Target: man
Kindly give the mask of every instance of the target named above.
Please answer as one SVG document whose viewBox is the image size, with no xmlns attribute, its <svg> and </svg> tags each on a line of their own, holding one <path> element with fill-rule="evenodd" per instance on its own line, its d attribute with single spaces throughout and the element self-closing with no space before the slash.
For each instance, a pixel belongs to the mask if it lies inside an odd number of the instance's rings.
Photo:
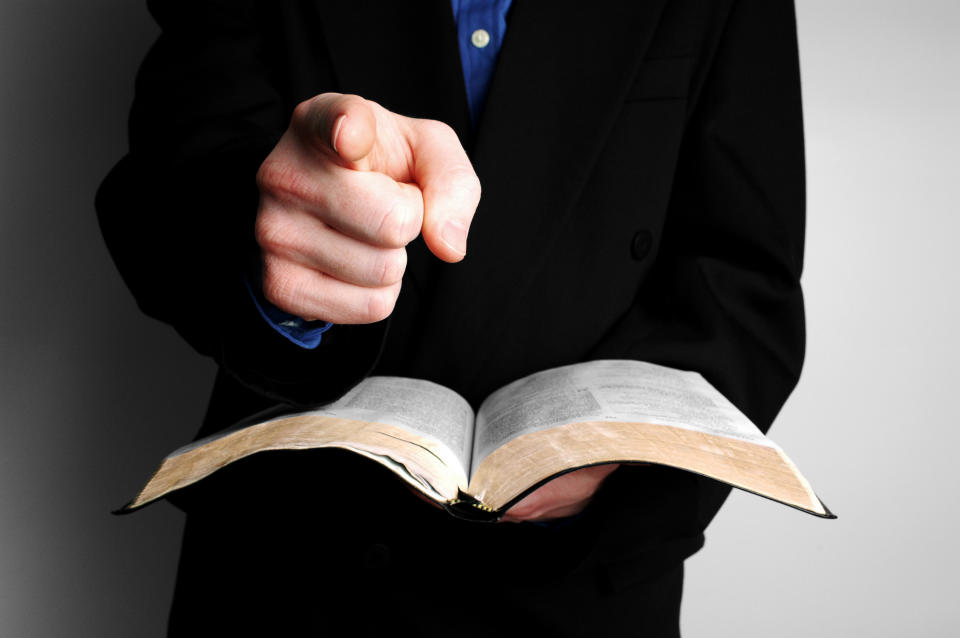
<svg viewBox="0 0 960 638">
<path fill-rule="evenodd" d="M 464 79 L 464 35 L 478 30 L 453 16 L 466 3 L 158 1 L 149 4 L 164 33 L 141 68 L 131 123 L 131 151 L 106 179 L 97 200 L 104 237 L 144 312 L 170 323 L 198 350 L 215 358 L 221 367 L 201 436 L 278 402 L 303 406 L 332 401 L 369 373 L 432 379 L 458 391 L 474 404 L 505 383 L 544 368 L 598 358 L 632 358 L 700 371 L 765 431 L 797 380 L 802 362 L 803 157 L 793 3 L 761 1 L 513 2 L 486 97 L 478 102 Z M 513 523 L 484 525 L 459 521 L 417 500 L 396 481 L 362 459 L 327 451 L 261 455 L 220 472 L 177 498 L 189 515 L 170 629 L 172 636 L 199 633 L 343 634 L 484 635 L 491 633 L 677 636 L 683 560 L 703 545 L 702 533 L 729 491 L 718 483 L 662 467 L 599 468 L 550 483 L 509 513 Z"/>
</svg>

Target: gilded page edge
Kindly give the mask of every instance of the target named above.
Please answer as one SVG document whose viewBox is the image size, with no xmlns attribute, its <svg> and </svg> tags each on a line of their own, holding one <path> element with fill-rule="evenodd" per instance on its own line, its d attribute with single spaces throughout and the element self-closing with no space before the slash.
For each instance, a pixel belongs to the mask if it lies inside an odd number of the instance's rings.
<svg viewBox="0 0 960 638">
<path fill-rule="evenodd" d="M 134 499 L 119 511 L 124 512 L 139 508 L 201 480 L 230 464 L 257 453 L 272 450 L 298 450 L 334 447 L 354 451 L 397 472 L 379 457 L 384 457 L 404 467 L 408 474 L 397 475 L 435 501 L 437 494 L 446 500 L 454 499 L 464 486 L 466 476 L 459 480 L 445 459 L 448 453 L 434 442 L 392 425 L 315 415 L 297 415 L 254 425 L 234 431 L 196 446 L 189 446 L 166 457 Z M 434 488 L 435 494 L 429 494 L 417 480 L 419 475 Z"/>
<path fill-rule="evenodd" d="M 501 510 L 530 488 L 573 468 L 609 463 L 647 462 L 690 471 L 822 517 L 833 517 L 813 491 L 809 483 L 796 466 L 777 445 L 768 439 L 763 444 L 662 424 L 593 421 L 567 424 L 518 436 L 497 449 L 484 459 L 471 479 L 468 493 L 488 507 Z M 779 471 L 781 481 L 765 479 L 757 474 L 765 467 Z M 525 470 L 516 466 L 523 459 L 530 459 Z"/>
</svg>

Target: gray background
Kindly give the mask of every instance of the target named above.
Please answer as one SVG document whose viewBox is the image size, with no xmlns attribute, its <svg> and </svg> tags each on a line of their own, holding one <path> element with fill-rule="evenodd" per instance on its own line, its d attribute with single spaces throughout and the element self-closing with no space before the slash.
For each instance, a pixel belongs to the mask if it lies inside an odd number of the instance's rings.
<svg viewBox="0 0 960 638">
<path fill-rule="evenodd" d="M 686 636 L 950 636 L 960 631 L 957 493 L 957 365 L 960 358 L 957 239 L 960 234 L 958 168 L 960 93 L 960 7 L 955 1 L 799 0 L 798 9 L 808 148 L 809 226 L 805 282 L 809 315 L 809 351 L 803 378 L 772 431 L 841 519 L 822 521 L 750 495 L 735 493 L 708 532 L 707 549 L 689 561 L 683 624 Z M 0 634 L 7 636 L 161 636 L 173 583 L 182 516 L 165 503 L 121 519 L 107 513 L 128 499 L 161 455 L 190 438 L 202 413 L 214 367 L 191 352 L 170 329 L 141 317 L 110 262 L 96 227 L 92 204 L 95 186 L 125 148 L 124 128 L 136 66 L 156 32 L 140 2 L 5 0 L 0 5 L 0 207 L 0 270 L 6 279 L 0 307 Z"/>
</svg>

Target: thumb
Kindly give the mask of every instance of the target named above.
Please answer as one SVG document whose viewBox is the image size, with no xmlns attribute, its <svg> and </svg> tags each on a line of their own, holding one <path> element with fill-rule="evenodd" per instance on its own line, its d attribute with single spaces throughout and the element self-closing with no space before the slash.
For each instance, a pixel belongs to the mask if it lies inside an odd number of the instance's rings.
<svg viewBox="0 0 960 638">
<path fill-rule="evenodd" d="M 455 132 L 444 123 L 433 120 L 411 120 L 409 139 L 413 157 L 413 169 L 414 177 L 423 194 L 424 210 L 422 233 L 425 242 L 432 253 L 444 261 L 459 262 L 466 254 L 467 235 L 480 198 L 480 182 Z"/>
<path fill-rule="evenodd" d="M 295 109 L 293 120 L 301 140 L 322 151 L 331 154 L 341 163 L 350 168 L 367 169 L 367 157 L 373 148 L 376 138 L 376 119 L 371 104 L 359 96 L 334 93 L 324 93 L 302 103 Z"/>
</svg>

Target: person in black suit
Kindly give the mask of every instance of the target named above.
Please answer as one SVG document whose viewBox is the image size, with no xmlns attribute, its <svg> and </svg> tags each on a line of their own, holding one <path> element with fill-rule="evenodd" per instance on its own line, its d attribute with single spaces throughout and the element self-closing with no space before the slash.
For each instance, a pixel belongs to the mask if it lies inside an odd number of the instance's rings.
<svg viewBox="0 0 960 638">
<path fill-rule="evenodd" d="M 98 218 L 111 253 L 144 312 L 170 324 L 220 368 L 200 437 L 271 405 L 311 406 L 334 400 L 368 374 L 393 374 L 434 380 L 458 391 L 474 405 L 509 381 L 542 369 L 590 359 L 631 358 L 699 371 L 765 431 L 799 378 L 804 347 L 801 275 L 804 225 L 803 141 L 793 3 L 755 0 L 515 1 L 482 116 L 471 125 L 450 3 L 193 1 L 155 0 L 148 5 L 164 32 L 141 67 L 130 124 L 130 149 L 97 193 Z M 518 523 L 484 525 L 457 520 L 423 503 L 369 462 L 332 451 L 263 454 L 233 465 L 172 499 L 188 513 L 170 635 L 236 632 L 433 635 L 537 632 L 541 635 L 678 635 L 683 560 L 703 546 L 703 532 L 730 490 L 717 482 L 659 466 L 604 468 L 547 485 L 510 514 Z M 304 319 L 334 321 L 316 349 L 305 349 L 280 336 L 261 315 L 251 295 Z M 469 231 L 467 259 L 461 237 L 445 243 L 442 228 L 452 218 Z"/>
</svg>

